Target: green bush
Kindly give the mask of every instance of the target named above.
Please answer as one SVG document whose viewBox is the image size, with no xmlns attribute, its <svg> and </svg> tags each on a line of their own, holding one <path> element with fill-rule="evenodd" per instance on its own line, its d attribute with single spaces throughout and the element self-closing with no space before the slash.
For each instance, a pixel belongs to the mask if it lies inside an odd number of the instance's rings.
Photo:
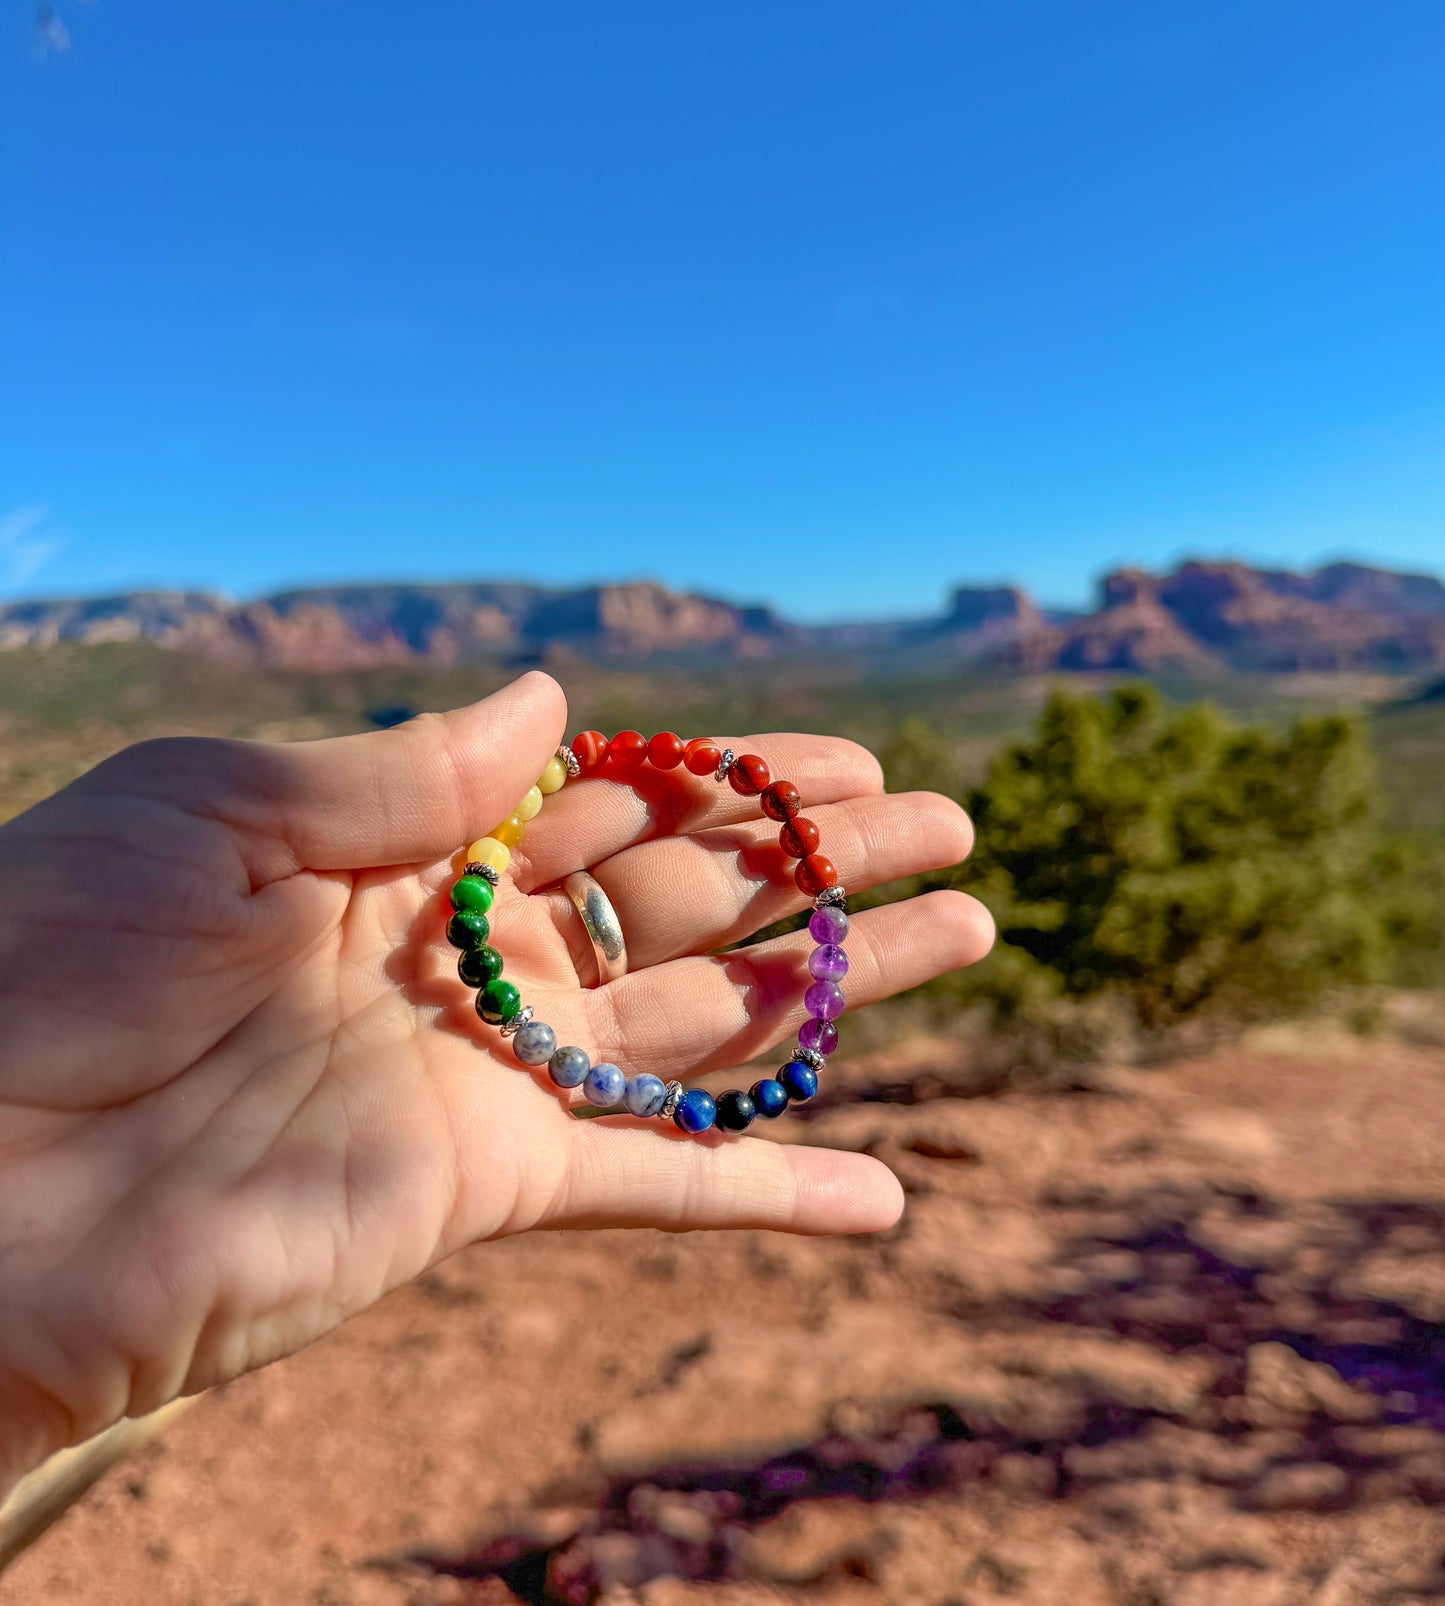
<svg viewBox="0 0 1445 1606">
<path fill-rule="evenodd" d="M 922 883 L 963 885 L 987 902 L 999 925 L 1000 944 L 986 964 L 950 983 L 959 1000 L 986 999 L 1000 1016 L 1024 1016 L 1059 1003 L 1107 1000 L 1150 1032 L 1211 1009 L 1243 1017 L 1301 1009 L 1339 985 L 1436 977 L 1441 935 L 1441 854 L 1385 833 L 1372 755 L 1363 726 L 1352 717 L 1310 716 L 1284 730 L 1235 724 L 1207 704 L 1171 709 L 1146 685 L 1095 698 L 1058 692 L 1046 705 L 1033 738 L 1000 752 L 968 802 L 978 830 L 978 850 L 966 870 Z M 950 759 L 940 744 L 917 726 L 904 728 L 884 756 L 891 783 L 950 786 Z"/>
</svg>

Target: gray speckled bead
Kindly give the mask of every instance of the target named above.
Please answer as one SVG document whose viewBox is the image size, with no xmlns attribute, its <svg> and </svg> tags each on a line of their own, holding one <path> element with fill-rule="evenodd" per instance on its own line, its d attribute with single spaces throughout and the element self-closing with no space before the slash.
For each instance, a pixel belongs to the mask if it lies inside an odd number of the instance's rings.
<svg viewBox="0 0 1445 1606">
<path fill-rule="evenodd" d="M 578 1046 L 565 1046 L 557 1049 L 550 1059 L 549 1068 L 551 1078 L 556 1085 L 565 1088 L 574 1088 L 582 1084 L 590 1067 L 590 1056 Z"/>
<path fill-rule="evenodd" d="M 550 1026 L 542 1022 L 532 1021 L 522 1027 L 516 1032 L 513 1042 L 513 1050 L 516 1057 L 521 1063 L 531 1066 L 541 1066 L 551 1059 L 557 1048 L 556 1034 Z"/>
<path fill-rule="evenodd" d="M 633 1116 L 648 1118 L 660 1114 L 667 1096 L 666 1085 L 657 1077 L 646 1072 L 627 1080 L 622 1101 Z"/>
<path fill-rule="evenodd" d="M 583 1084 L 584 1095 L 589 1103 L 604 1108 L 616 1106 L 621 1102 L 626 1083 L 625 1075 L 619 1067 L 607 1062 L 599 1062 L 588 1071 Z"/>
</svg>

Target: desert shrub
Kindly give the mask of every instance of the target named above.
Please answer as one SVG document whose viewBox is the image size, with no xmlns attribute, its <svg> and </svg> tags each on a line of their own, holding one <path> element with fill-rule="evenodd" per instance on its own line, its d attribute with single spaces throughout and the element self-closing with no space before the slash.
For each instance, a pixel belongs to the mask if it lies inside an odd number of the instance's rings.
<svg viewBox="0 0 1445 1606">
<path fill-rule="evenodd" d="M 889 792 L 932 791 L 962 800 L 968 793 L 954 747 L 927 721 L 915 715 L 902 720 L 879 752 Z"/>
<path fill-rule="evenodd" d="M 1372 753 L 1362 724 L 1349 716 L 1308 716 L 1284 730 L 1236 724 L 1207 704 L 1170 709 L 1151 688 L 1142 685 L 1095 697 L 1058 692 L 1048 701 L 1032 738 L 1001 750 L 968 801 L 980 842 L 969 867 L 918 883 L 963 885 L 987 902 L 999 925 L 1000 944 L 986 964 L 945 984 L 959 1002 L 985 998 L 1000 1017 L 1036 1015 L 1063 1001 L 1087 1008 L 1075 1018 L 1114 1021 L 1121 1011 L 1148 1032 L 1212 1010 L 1239 1017 L 1298 1010 L 1339 985 L 1436 975 L 1441 929 L 1441 853 L 1384 832 Z M 904 728 L 884 756 L 891 781 L 950 789 L 949 754 L 926 729 Z"/>
</svg>

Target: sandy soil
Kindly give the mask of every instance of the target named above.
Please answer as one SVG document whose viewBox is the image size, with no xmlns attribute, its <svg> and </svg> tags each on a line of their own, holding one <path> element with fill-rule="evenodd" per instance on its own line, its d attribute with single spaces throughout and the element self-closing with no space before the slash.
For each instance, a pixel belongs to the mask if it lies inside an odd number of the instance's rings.
<svg viewBox="0 0 1445 1606">
<path fill-rule="evenodd" d="M 1095 1069 L 1060 1087 L 970 1097 L 952 1045 L 934 1041 L 852 1066 L 845 1096 L 779 1135 L 875 1151 L 899 1170 L 911 1199 L 900 1228 L 875 1240 L 797 1241 L 771 1235 L 557 1235 L 469 1250 L 308 1351 L 216 1393 L 110 1476 L 12 1568 L 0 1586 L 4 1602 L 361 1606 L 606 1602 L 611 1606 L 853 1606 L 1421 1606 L 1445 1598 L 1445 1049 L 1274 1032 L 1158 1071 Z"/>
</svg>

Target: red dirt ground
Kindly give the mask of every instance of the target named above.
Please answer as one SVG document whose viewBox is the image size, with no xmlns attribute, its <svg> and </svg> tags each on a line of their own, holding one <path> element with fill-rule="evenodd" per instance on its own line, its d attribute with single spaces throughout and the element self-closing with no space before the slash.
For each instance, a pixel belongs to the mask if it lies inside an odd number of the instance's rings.
<svg viewBox="0 0 1445 1606">
<path fill-rule="evenodd" d="M 606 1602 L 611 1606 L 855 1606 L 1425 1606 L 1445 1593 L 1445 1049 L 1274 1032 L 1158 1071 L 1094 1070 L 1061 1087 L 959 1097 L 955 1045 L 936 1040 L 854 1065 L 847 1099 L 777 1135 L 875 1151 L 897 1168 L 911 1195 L 902 1225 L 873 1240 L 803 1241 L 768 1235 L 559 1234 L 470 1249 L 295 1358 L 218 1391 L 103 1481 L 4 1576 L 5 1603 L 172 1606 L 431 1606 L 435 1603 Z"/>
</svg>

